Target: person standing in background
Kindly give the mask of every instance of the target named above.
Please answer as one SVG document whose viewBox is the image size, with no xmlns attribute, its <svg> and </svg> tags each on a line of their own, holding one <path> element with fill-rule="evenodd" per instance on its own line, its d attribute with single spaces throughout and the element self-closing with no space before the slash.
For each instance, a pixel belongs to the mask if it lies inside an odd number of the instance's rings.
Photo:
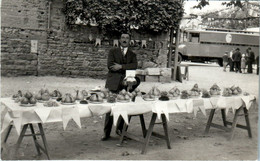
<svg viewBox="0 0 260 161">
<path fill-rule="evenodd" d="M 226 68 L 228 64 L 229 59 L 228 61 L 229 57 L 228 56 L 228 51 L 225 51 L 225 53 L 222 58 L 223 58 L 223 69 L 224 67 L 223 71 L 226 72 Z"/>
<path fill-rule="evenodd" d="M 240 69 L 241 61 L 241 55 L 240 50 L 238 47 L 233 54 L 232 57 L 234 64 L 235 72 L 240 72 L 241 74 L 241 67 Z"/>
<path fill-rule="evenodd" d="M 246 64 L 246 59 L 245 54 L 242 54 L 241 63 L 241 69 L 243 74 L 245 74 Z"/>
<path fill-rule="evenodd" d="M 247 73 L 253 73 L 252 64 L 253 64 L 255 59 L 255 55 L 253 51 L 252 51 L 250 47 L 246 50 L 248 51 L 248 56 L 247 60 L 248 68 Z"/>
<path fill-rule="evenodd" d="M 234 62 L 232 57 L 234 52 L 235 52 L 235 48 L 234 48 L 230 51 L 229 56 L 229 60 L 230 72 L 233 72 L 234 70 Z"/>
</svg>

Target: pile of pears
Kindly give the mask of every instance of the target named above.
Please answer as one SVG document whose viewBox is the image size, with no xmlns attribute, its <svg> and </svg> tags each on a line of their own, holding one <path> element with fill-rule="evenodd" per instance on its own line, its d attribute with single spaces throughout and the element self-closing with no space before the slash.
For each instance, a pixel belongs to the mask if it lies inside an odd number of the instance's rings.
<svg viewBox="0 0 260 161">
<path fill-rule="evenodd" d="M 148 93 L 149 95 L 153 95 L 154 96 L 159 97 L 161 94 L 160 90 L 156 87 L 152 87 L 152 88 Z"/>
<path fill-rule="evenodd" d="M 57 89 L 55 90 L 51 93 L 50 94 L 51 97 L 58 97 L 58 98 L 62 97 L 62 96 L 61 92 Z"/>
<path fill-rule="evenodd" d="M 88 96 L 88 92 L 86 90 L 82 90 L 81 93 L 79 90 L 75 90 L 76 92 L 76 94 L 75 99 L 78 100 L 86 100 Z"/>
<path fill-rule="evenodd" d="M 211 94 L 209 95 L 220 95 L 220 91 L 221 91 L 220 87 L 215 83 L 210 89 L 209 93 Z"/>
<path fill-rule="evenodd" d="M 67 93 L 62 97 L 61 102 L 64 103 L 74 103 L 76 99 L 76 98 L 71 95 L 70 93 Z"/>
<path fill-rule="evenodd" d="M 198 87 L 198 83 L 197 85 L 196 83 L 190 91 L 188 91 L 188 95 L 191 97 L 195 97 L 194 96 L 196 97 L 200 95 L 201 91 L 202 90 Z"/>
<path fill-rule="evenodd" d="M 225 96 L 238 95 L 242 93 L 242 89 L 238 86 L 234 86 L 234 85 L 230 88 L 224 88 L 222 95 Z"/>
<path fill-rule="evenodd" d="M 33 104 L 34 106 L 37 102 L 36 98 L 34 97 L 32 93 L 28 91 L 23 95 L 21 91 L 19 90 L 17 94 L 13 96 L 13 98 L 16 97 L 15 100 L 15 102 L 19 103 L 17 102 L 19 102 L 24 105 Z"/>
<path fill-rule="evenodd" d="M 89 100 L 92 102 L 98 102 L 102 103 L 103 102 L 103 98 L 100 93 L 94 93 L 90 96 Z"/>
<path fill-rule="evenodd" d="M 130 101 L 130 100 L 133 96 L 133 94 L 129 92 L 128 92 L 124 89 L 122 90 L 121 90 L 117 96 L 117 100 L 120 101 Z"/>
<path fill-rule="evenodd" d="M 180 91 L 176 86 L 174 87 L 170 90 L 168 95 L 171 97 L 178 97 L 180 95 Z"/>
<path fill-rule="evenodd" d="M 43 89 L 43 88 L 38 92 L 38 95 L 37 93 L 35 97 L 37 100 L 44 101 L 48 101 L 51 97 L 51 96 L 48 89 Z"/>
<path fill-rule="evenodd" d="M 202 90 L 202 98 L 210 98 L 211 97 L 210 92 L 209 92 L 206 90 Z"/>
</svg>

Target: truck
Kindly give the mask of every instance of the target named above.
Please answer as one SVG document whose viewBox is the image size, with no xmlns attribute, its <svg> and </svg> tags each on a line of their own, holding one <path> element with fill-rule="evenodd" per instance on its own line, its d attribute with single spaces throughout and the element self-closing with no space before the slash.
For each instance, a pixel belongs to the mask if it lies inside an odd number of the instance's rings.
<svg viewBox="0 0 260 161">
<path fill-rule="evenodd" d="M 182 30 L 180 36 L 180 41 L 178 47 L 178 60 L 187 60 L 203 62 L 215 61 L 221 66 L 223 66 L 223 62 L 222 57 L 226 51 L 230 52 L 233 49 L 239 48 L 241 53 L 246 53 L 246 49 L 250 46 L 255 54 L 255 58 L 259 53 L 259 32 L 253 32 L 237 30 L 225 29 L 217 29 L 207 28 L 203 30 L 191 30 L 193 29 L 186 30 Z"/>
</svg>

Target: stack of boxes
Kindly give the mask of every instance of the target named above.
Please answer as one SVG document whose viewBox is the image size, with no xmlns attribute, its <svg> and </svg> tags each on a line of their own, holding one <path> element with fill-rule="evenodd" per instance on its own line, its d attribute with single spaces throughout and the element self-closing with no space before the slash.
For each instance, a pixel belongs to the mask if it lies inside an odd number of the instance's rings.
<svg viewBox="0 0 260 161">
<path fill-rule="evenodd" d="M 167 83 L 171 82 L 171 78 L 172 70 L 171 68 L 147 68 L 144 70 L 139 70 L 141 69 L 136 70 L 136 76 L 140 78 L 141 81 L 152 82 L 163 82 Z"/>
</svg>

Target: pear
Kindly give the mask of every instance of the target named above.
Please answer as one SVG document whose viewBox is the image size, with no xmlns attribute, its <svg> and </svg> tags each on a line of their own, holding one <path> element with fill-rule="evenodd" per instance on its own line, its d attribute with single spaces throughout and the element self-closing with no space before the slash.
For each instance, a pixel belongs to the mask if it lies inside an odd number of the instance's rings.
<svg viewBox="0 0 260 161">
<path fill-rule="evenodd" d="M 60 91 L 58 89 L 57 91 L 57 97 L 62 97 L 62 95 Z"/>
<path fill-rule="evenodd" d="M 99 96 L 102 98 L 106 98 L 105 94 L 102 92 L 101 92 Z"/>
<path fill-rule="evenodd" d="M 71 97 L 68 95 L 65 96 L 65 101 L 63 102 L 67 103 L 71 103 Z"/>
<path fill-rule="evenodd" d="M 129 100 L 130 99 L 129 95 L 125 95 L 125 100 Z"/>
<path fill-rule="evenodd" d="M 238 95 L 238 92 L 236 88 L 234 91 L 233 89 L 233 93 L 234 95 Z"/>
<path fill-rule="evenodd" d="M 124 88 L 121 92 L 122 95 L 125 95 L 126 94 L 126 90 Z"/>
<path fill-rule="evenodd" d="M 155 96 L 159 96 L 160 94 L 160 90 L 156 88 L 154 88 L 154 94 Z"/>
<path fill-rule="evenodd" d="M 26 97 L 22 97 L 20 101 L 22 105 L 23 104 L 28 104 L 29 102 L 29 101 Z"/>
<path fill-rule="evenodd" d="M 44 93 L 41 97 L 43 101 L 48 101 L 50 99 L 50 95 L 48 93 Z"/>
<path fill-rule="evenodd" d="M 18 94 L 21 98 L 23 96 L 22 92 L 20 91 L 22 90 L 18 90 Z"/>
<path fill-rule="evenodd" d="M 101 97 L 100 94 L 97 98 L 98 103 L 99 102 L 103 102 L 103 97 Z"/>
<path fill-rule="evenodd" d="M 93 94 L 90 98 L 91 101 L 97 101 L 97 97 L 96 94 Z"/>
<path fill-rule="evenodd" d="M 28 99 L 29 99 L 33 96 L 31 92 L 27 91 L 24 96 L 25 97 Z"/>
<path fill-rule="evenodd" d="M 79 90 L 76 90 L 76 98 L 74 99 L 78 100 L 82 100 L 81 99 L 79 95 Z"/>
<path fill-rule="evenodd" d="M 33 96 L 31 99 L 30 97 L 29 103 L 32 104 L 36 104 L 37 101 L 36 100 Z"/>
<path fill-rule="evenodd" d="M 142 97 L 146 99 L 150 98 L 151 95 L 145 94 L 147 95 L 145 95 Z"/>
<path fill-rule="evenodd" d="M 81 92 L 83 96 L 88 96 L 88 94 L 86 90 L 82 90 Z"/>
</svg>

